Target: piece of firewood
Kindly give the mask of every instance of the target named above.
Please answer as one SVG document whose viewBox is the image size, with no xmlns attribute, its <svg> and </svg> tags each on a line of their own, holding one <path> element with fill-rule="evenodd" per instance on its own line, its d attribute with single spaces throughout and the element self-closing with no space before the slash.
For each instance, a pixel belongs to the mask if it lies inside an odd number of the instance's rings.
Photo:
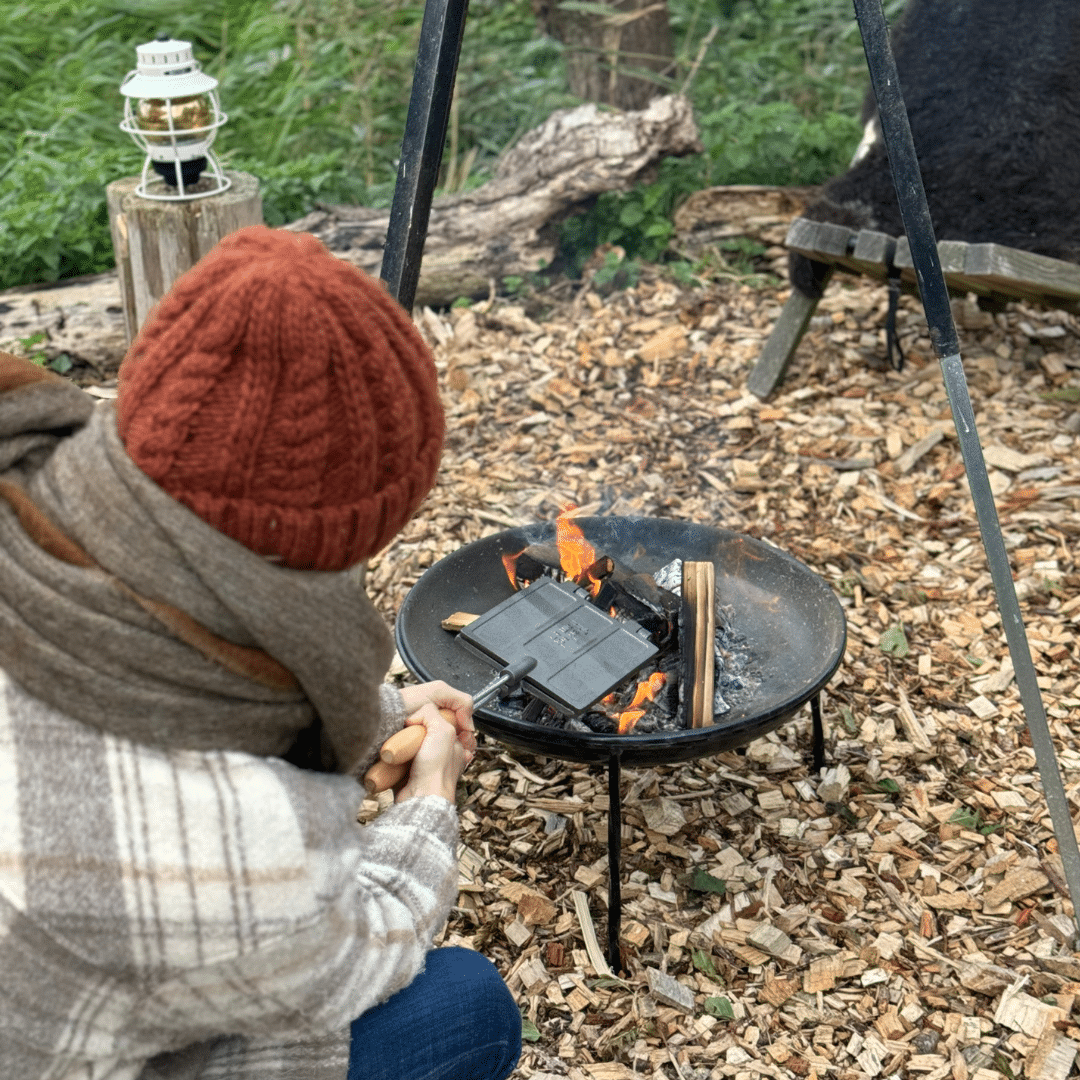
<svg viewBox="0 0 1080 1080">
<path fill-rule="evenodd" d="M 586 895 L 580 891 L 574 890 L 571 894 L 582 935 L 590 961 L 597 975 L 603 977 L 612 975 L 611 970 L 601 950 L 589 909 Z"/>
<path fill-rule="evenodd" d="M 700 563 L 699 577 L 700 583 L 699 588 L 700 604 L 706 628 L 703 647 L 703 659 L 702 726 L 712 726 L 714 719 L 713 710 L 715 682 L 715 566 L 710 560 Z"/>
<path fill-rule="evenodd" d="M 681 646 L 683 657 L 683 674 L 685 682 L 684 696 L 690 727 L 698 727 L 697 718 L 699 714 L 699 691 L 696 660 L 697 652 L 697 606 L 696 597 L 698 581 L 693 562 L 683 560 L 681 593 L 684 604 L 683 611 L 684 617 L 681 629 Z"/>
<path fill-rule="evenodd" d="M 712 561 L 683 561 L 683 596 L 692 610 L 693 638 L 684 642 L 683 647 L 692 651 L 692 661 L 689 666 L 692 673 L 691 726 L 697 728 L 713 724 L 714 660 L 715 617 L 714 612 L 715 582 L 715 569 Z"/>
<path fill-rule="evenodd" d="M 443 629 L 448 631 L 455 632 L 460 631 L 480 617 L 476 614 L 458 611 L 443 619 L 440 624 Z"/>
</svg>

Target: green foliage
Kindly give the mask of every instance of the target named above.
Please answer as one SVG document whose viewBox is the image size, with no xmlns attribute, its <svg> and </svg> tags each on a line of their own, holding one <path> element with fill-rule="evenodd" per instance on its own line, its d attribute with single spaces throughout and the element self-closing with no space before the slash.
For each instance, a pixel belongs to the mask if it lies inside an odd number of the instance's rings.
<svg viewBox="0 0 1080 1080">
<path fill-rule="evenodd" d="M 722 895 L 726 894 L 726 885 L 724 881 L 710 874 L 701 867 L 697 867 L 690 876 L 688 886 L 691 890 L 701 892 L 710 892 Z"/>
<path fill-rule="evenodd" d="M 844 705 L 840 705 L 838 710 L 845 730 L 850 736 L 856 734 L 859 729 L 858 723 L 850 706 Z"/>
<path fill-rule="evenodd" d="M 1040 398 L 1047 401 L 1062 402 L 1074 404 L 1080 402 L 1080 387 L 1074 386 L 1068 386 L 1059 388 L 1039 394 Z"/>
<path fill-rule="evenodd" d="M 540 1038 L 540 1032 L 534 1023 L 527 1017 L 522 1015 L 522 1039 L 529 1042 L 538 1042 Z"/>
<path fill-rule="evenodd" d="M 39 350 L 31 353 L 30 350 L 45 340 L 46 335 L 44 331 L 40 331 L 32 335 L 18 340 L 22 349 L 28 353 L 28 359 L 35 364 L 42 366 L 46 363 L 47 356 L 44 352 Z"/>
<path fill-rule="evenodd" d="M 966 806 L 961 806 L 956 809 L 949 819 L 949 823 L 956 824 L 965 829 L 978 832 L 984 835 L 990 835 L 1004 827 L 1004 821 L 996 823 L 986 823 L 979 808 L 972 809 Z"/>
<path fill-rule="evenodd" d="M 602 195 L 588 213 L 565 223 L 562 254 L 574 270 L 601 244 L 616 244 L 631 257 L 653 262 L 665 257 L 674 229 L 671 218 L 675 207 L 692 192 L 717 184 L 816 184 L 845 169 L 861 134 L 860 107 L 868 82 L 859 34 L 848 0 L 721 0 L 718 6 L 703 0 L 669 0 L 672 27 L 676 38 L 679 73 L 670 89 L 681 88 L 710 30 L 707 20 L 719 27 L 689 85 L 705 154 L 662 162 L 652 183 L 626 193 Z M 887 0 L 887 14 L 896 16 L 903 0 Z"/>
<path fill-rule="evenodd" d="M 32 335 L 18 340 L 20 347 L 28 354 L 27 359 L 39 366 L 47 367 L 60 374 L 64 374 L 74 366 L 72 361 L 67 353 L 60 353 L 50 362 L 45 352 L 34 348 L 45 340 L 47 335 L 43 330 Z"/>
<path fill-rule="evenodd" d="M 103 190 L 110 180 L 139 171 L 142 155 L 118 126 L 122 113 L 121 79 L 134 65 L 134 46 L 164 32 L 193 41 L 197 59 L 219 80 L 222 107 L 229 117 L 214 146 L 226 166 L 259 176 L 267 222 L 274 225 L 300 217 L 322 201 L 387 206 L 392 195 L 423 6 L 422 0 L 206 0 L 195 6 L 180 0 L 0 0 L 0 287 L 106 270 L 113 262 Z M 679 89 L 687 78 L 706 153 L 661 163 L 650 183 L 599 198 L 591 209 L 563 224 L 563 264 L 578 272 L 600 244 L 613 244 L 626 252 L 621 265 L 601 268 L 615 288 L 634 275 L 641 261 L 669 260 L 674 208 L 691 192 L 714 183 L 815 183 L 843 168 L 859 136 L 858 111 L 867 77 L 849 0 L 668 0 L 679 63 L 668 89 Z M 471 0 L 442 180 L 454 191 L 483 182 L 498 154 L 559 107 L 575 103 L 567 92 L 561 46 L 537 34 L 530 0 Z M 745 270 L 746 253 L 734 252 L 739 273 Z M 713 24 L 717 32 L 694 66 Z M 886 0 L 890 16 L 902 0 Z"/>
<path fill-rule="evenodd" d="M 197 59 L 219 80 L 222 107 L 229 117 L 214 146 L 227 167 L 251 172 L 260 178 L 266 221 L 273 226 L 296 219 L 322 201 L 387 206 L 392 196 L 423 7 L 422 0 L 210 0 L 194 6 L 179 0 L 0 0 L 0 223 L 0 287 L 103 271 L 114 265 L 103 190 L 108 181 L 139 171 L 142 155 L 118 126 L 124 108 L 119 83 L 135 61 L 134 46 L 165 32 L 192 41 Z M 447 165 L 456 164 L 457 188 L 473 183 L 503 149 L 556 108 L 569 104 L 559 48 L 536 37 L 529 0 L 472 0 L 462 56 Z M 470 177 L 464 167 L 467 153 L 475 173 Z"/>
</svg>

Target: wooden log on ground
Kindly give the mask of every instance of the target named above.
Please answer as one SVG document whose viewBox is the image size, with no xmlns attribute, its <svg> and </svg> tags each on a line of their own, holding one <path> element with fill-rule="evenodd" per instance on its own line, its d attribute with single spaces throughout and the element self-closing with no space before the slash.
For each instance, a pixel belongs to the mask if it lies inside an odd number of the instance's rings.
<svg viewBox="0 0 1080 1080">
<path fill-rule="evenodd" d="M 819 195 L 821 189 L 814 187 L 792 187 L 757 185 L 725 185 L 696 191 L 680 205 L 674 216 L 678 247 L 682 251 L 696 253 L 709 246 L 740 237 L 746 237 L 765 244 L 783 245 L 792 219 L 799 216 Z"/>
<path fill-rule="evenodd" d="M 689 100 L 677 94 L 654 99 L 647 108 L 636 112 L 603 112 L 592 104 L 557 112 L 523 138 L 500 159 L 492 180 L 471 191 L 437 198 L 433 205 L 416 301 L 417 307 L 448 305 L 461 296 L 482 297 L 508 277 L 522 277 L 541 270 L 555 259 L 557 243 L 556 223 L 601 192 L 627 190 L 663 158 L 701 151 Z M 335 253 L 373 275 L 379 272 L 389 212 L 349 206 L 324 207 L 285 227 L 315 234 Z"/>
<path fill-rule="evenodd" d="M 245 226 L 263 223 L 261 198 L 257 179 L 246 172 L 226 172 L 232 184 L 225 192 L 201 198 L 173 202 L 147 199 L 134 194 L 141 177 L 127 177 L 111 182 L 106 189 L 108 215 L 119 275 L 127 341 L 132 341 L 152 307 L 168 290 L 176 279 L 206 254 L 225 236 Z"/>
<path fill-rule="evenodd" d="M 50 283 L 18 286 L 0 293 L 0 350 L 21 352 L 20 341 L 43 335 L 32 351 L 43 351 L 50 362 L 64 355 L 75 364 L 85 362 L 101 379 L 113 374 L 127 347 L 117 273 L 113 272 L 62 280 Z"/>
</svg>

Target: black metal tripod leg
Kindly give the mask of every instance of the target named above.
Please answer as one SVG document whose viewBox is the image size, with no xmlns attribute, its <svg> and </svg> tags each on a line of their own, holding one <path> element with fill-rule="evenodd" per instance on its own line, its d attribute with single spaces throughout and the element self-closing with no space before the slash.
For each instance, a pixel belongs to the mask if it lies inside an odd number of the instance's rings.
<svg viewBox="0 0 1080 1080">
<path fill-rule="evenodd" d="M 608 762 L 609 798 L 608 845 L 609 863 L 608 944 L 608 954 L 609 964 L 614 974 L 618 975 L 622 967 L 619 943 L 621 923 L 621 893 L 620 870 L 621 831 L 620 760 L 617 755 L 612 755 Z"/>
<path fill-rule="evenodd" d="M 445 141 L 468 5 L 468 0 L 427 0 L 421 31 L 411 96 L 380 275 L 387 284 L 390 294 L 410 312 L 414 302 L 434 191 L 437 181 Z"/>
</svg>

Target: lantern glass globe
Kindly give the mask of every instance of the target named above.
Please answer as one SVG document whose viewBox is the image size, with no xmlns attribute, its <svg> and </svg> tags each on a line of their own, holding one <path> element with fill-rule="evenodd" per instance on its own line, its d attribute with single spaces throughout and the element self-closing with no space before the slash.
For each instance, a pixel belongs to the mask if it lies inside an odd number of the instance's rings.
<svg viewBox="0 0 1080 1080">
<path fill-rule="evenodd" d="M 207 93 L 174 98 L 147 98 L 138 100 L 135 110 L 135 123 L 145 134 L 145 141 L 151 146 L 172 144 L 173 139 L 169 134 L 156 136 L 152 132 L 175 132 L 175 143 L 181 145 L 205 140 L 207 133 L 212 130 L 213 112 L 211 100 Z"/>
</svg>

